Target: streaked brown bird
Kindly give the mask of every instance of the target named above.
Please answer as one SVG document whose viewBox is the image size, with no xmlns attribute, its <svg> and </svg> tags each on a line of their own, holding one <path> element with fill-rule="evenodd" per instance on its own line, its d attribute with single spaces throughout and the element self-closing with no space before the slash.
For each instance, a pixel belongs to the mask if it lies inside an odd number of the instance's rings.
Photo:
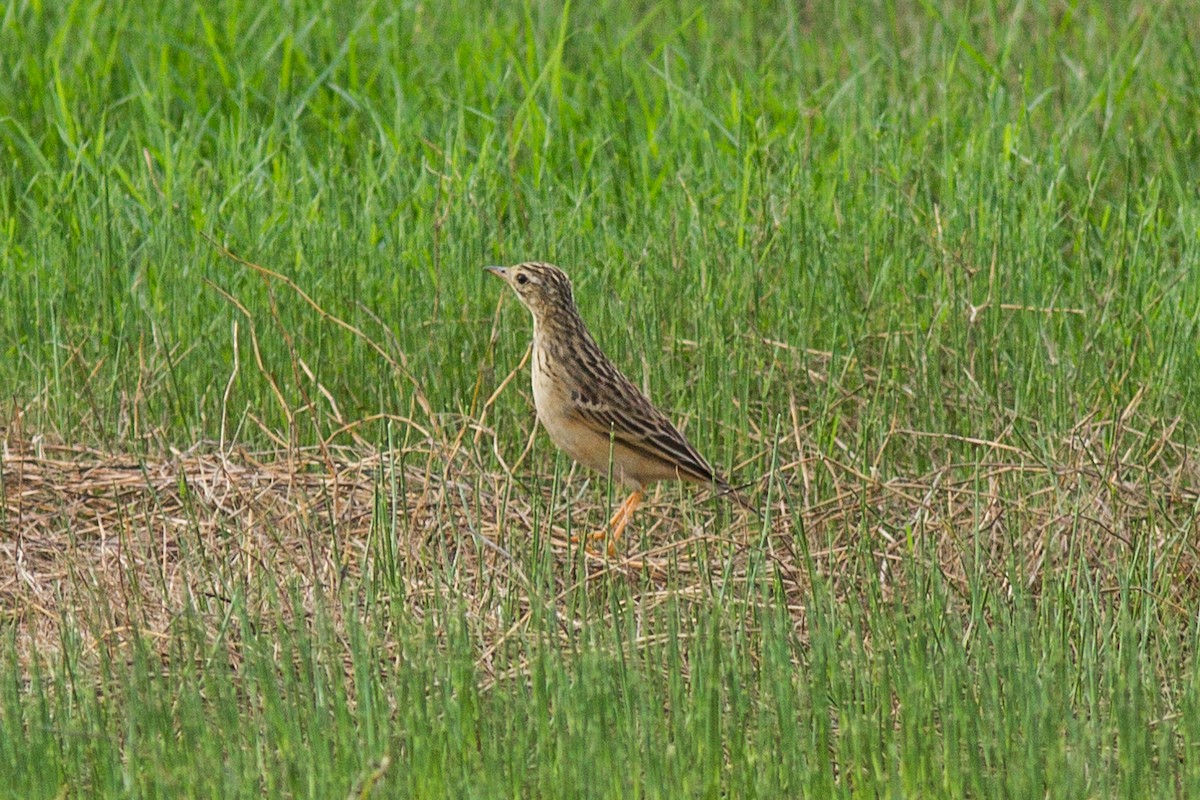
<svg viewBox="0 0 1200 800">
<path fill-rule="evenodd" d="M 489 266 L 484 269 L 505 281 L 533 316 L 532 387 L 537 416 L 553 442 L 579 464 L 602 473 L 609 473 L 632 492 L 618 508 L 608 524 L 610 555 L 651 483 L 673 478 L 715 487 L 719 493 L 753 509 L 600 349 L 578 313 L 569 277 L 559 268 L 548 263 L 530 262 L 509 267 Z"/>
</svg>

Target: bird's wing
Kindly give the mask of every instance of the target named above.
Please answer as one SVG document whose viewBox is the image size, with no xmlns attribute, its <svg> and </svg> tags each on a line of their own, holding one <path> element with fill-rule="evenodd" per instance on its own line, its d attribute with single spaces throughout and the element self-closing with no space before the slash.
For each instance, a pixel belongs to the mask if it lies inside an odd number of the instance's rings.
<svg viewBox="0 0 1200 800">
<path fill-rule="evenodd" d="M 629 410 L 622 410 L 601 402 L 576 400 L 576 409 L 581 419 L 597 431 L 647 458 L 661 462 L 669 469 L 675 469 L 680 477 L 716 487 L 718 496 L 732 501 L 758 516 L 762 513 L 743 493 L 729 484 L 691 445 L 668 419 L 650 405 L 640 406 L 636 414 Z"/>
<path fill-rule="evenodd" d="M 624 402 L 621 406 L 593 397 L 575 397 L 575 408 L 581 419 L 599 433 L 612 436 L 614 440 L 648 458 L 661 462 L 669 468 L 676 469 L 682 477 L 701 483 L 713 483 L 724 490 L 728 485 L 675 427 L 630 383 L 627 388 L 634 393 L 621 392 Z"/>
</svg>

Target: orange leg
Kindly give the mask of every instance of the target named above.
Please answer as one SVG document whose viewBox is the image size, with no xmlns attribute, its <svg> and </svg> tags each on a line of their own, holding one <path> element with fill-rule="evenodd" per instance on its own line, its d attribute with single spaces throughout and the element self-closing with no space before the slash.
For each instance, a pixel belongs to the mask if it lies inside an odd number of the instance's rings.
<svg viewBox="0 0 1200 800">
<path fill-rule="evenodd" d="M 608 526 L 610 533 L 608 552 L 610 556 L 615 556 L 617 543 L 621 535 L 644 498 L 643 491 L 635 490 L 616 511 Z"/>
<path fill-rule="evenodd" d="M 645 496 L 641 490 L 635 490 L 615 511 L 605 530 L 598 531 L 585 538 L 594 541 L 609 539 L 607 550 L 610 557 L 616 557 L 616 544 L 624 530 L 627 526 L 633 514 L 640 505 Z"/>
</svg>

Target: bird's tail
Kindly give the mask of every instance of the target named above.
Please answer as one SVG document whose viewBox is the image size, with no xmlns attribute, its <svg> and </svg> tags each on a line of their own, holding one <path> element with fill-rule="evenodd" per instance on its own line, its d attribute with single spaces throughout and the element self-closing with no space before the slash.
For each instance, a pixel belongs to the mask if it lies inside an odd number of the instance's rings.
<svg viewBox="0 0 1200 800">
<path fill-rule="evenodd" d="M 724 480 L 719 480 L 716 484 L 717 495 L 734 503 L 758 517 L 761 517 L 761 512 L 739 488 L 734 487 Z"/>
</svg>

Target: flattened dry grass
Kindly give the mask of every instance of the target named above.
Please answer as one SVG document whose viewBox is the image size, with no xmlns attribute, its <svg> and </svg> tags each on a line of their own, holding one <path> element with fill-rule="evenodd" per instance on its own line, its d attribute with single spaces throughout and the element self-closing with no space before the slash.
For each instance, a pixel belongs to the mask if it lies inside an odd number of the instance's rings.
<svg viewBox="0 0 1200 800">
<path fill-rule="evenodd" d="M 185 451 L 139 456 L 23 436 L 18 426 L 3 430 L 0 605 L 16 628 L 20 653 L 46 655 L 58 649 L 64 624 L 86 635 L 85 650 L 113 649 L 138 636 L 170 646 L 173 622 L 187 611 L 219 616 L 234 593 L 254 607 L 287 590 L 311 602 L 370 575 L 419 619 L 434 608 L 438 592 L 457 598 L 474 624 L 482 673 L 494 676 L 496 651 L 528 622 L 529 593 L 547 590 L 529 575 L 547 566 L 565 626 L 573 615 L 565 599 L 582 582 L 623 575 L 635 596 L 670 591 L 675 597 L 753 597 L 747 583 L 774 580 L 802 638 L 815 575 L 842 600 L 851 599 L 872 579 L 887 593 L 908 578 L 899 566 L 909 555 L 929 560 L 964 599 L 974 581 L 1005 594 L 1018 579 L 1035 596 L 1044 578 L 1078 572 L 1107 595 L 1119 579 L 1117 566 L 1150 549 L 1161 566 L 1159 600 L 1185 618 L 1200 596 L 1200 559 L 1193 537 L 1200 483 L 1198 449 L 1179 440 L 1177 425 L 1139 419 L 1133 406 L 1115 419 L 1085 418 L 1048 453 L 1035 454 L 1015 445 L 978 440 L 979 460 L 960 464 L 948 459 L 926 474 L 883 479 L 817 450 L 798 427 L 775 444 L 775 467 L 759 481 L 760 519 L 666 485 L 655 494 L 615 559 L 573 545 L 572 534 L 606 518 L 604 492 L 581 486 L 582 472 L 558 483 L 480 466 L 490 458 L 486 427 L 462 425 L 485 435 L 429 440 L 388 451 L 357 445 L 254 452 L 202 442 Z M 939 448 L 957 439 L 946 434 L 895 430 L 883 446 L 925 448 L 935 463 Z M 770 570 L 748 569 L 751 552 L 764 556 Z"/>
</svg>

